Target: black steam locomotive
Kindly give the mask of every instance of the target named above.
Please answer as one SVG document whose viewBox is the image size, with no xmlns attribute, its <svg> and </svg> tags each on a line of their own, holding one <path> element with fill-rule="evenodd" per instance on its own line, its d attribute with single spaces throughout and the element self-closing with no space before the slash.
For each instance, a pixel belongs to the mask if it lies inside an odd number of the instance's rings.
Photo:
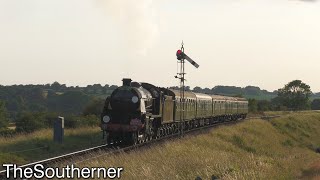
<svg viewBox="0 0 320 180">
<path fill-rule="evenodd" d="M 184 99 L 180 97 L 180 91 L 164 88 L 157 87 L 148 83 L 144 83 L 132 82 L 131 79 L 123 79 L 123 85 L 112 92 L 111 96 L 107 97 L 105 103 L 101 117 L 101 128 L 108 143 L 115 142 L 122 142 L 128 144 L 135 144 L 170 134 L 177 133 L 182 130 L 187 130 L 219 122 L 226 121 L 236 120 L 241 118 L 244 119 L 248 112 L 248 102 L 243 98 L 239 98 L 216 95 L 211 95 L 189 92 L 184 92 Z M 184 108 L 184 113 L 181 112 Z"/>
</svg>

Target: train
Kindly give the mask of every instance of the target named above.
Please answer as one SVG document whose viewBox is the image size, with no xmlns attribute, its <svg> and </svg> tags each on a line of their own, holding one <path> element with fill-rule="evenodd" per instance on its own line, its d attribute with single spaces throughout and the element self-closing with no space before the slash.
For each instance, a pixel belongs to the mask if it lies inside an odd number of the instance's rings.
<svg viewBox="0 0 320 180">
<path fill-rule="evenodd" d="M 244 98 L 233 97 L 218 95 L 213 95 L 184 91 L 183 97 L 181 97 L 181 91 L 167 88 L 159 87 L 146 83 L 133 82 L 130 78 L 124 78 L 122 86 L 117 88 L 106 98 L 101 115 L 101 127 L 104 137 L 108 143 L 115 143 L 136 144 L 175 133 L 179 133 L 196 128 L 210 125 L 221 122 L 230 121 L 234 121 L 246 118 L 248 111 L 248 101 Z"/>
</svg>

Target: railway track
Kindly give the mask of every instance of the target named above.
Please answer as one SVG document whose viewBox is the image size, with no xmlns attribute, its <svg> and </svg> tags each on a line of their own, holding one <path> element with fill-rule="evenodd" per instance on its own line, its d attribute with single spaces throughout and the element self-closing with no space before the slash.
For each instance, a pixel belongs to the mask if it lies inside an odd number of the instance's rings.
<svg viewBox="0 0 320 180">
<path fill-rule="evenodd" d="M 69 164 L 78 164 L 92 159 L 97 158 L 111 154 L 115 154 L 123 152 L 128 152 L 128 151 L 159 142 L 177 137 L 181 137 L 180 133 L 173 134 L 162 137 L 145 142 L 130 146 L 117 146 L 117 144 L 105 144 L 90 148 L 70 153 L 50 158 L 38 161 L 23 165 L 17 167 L 24 169 L 27 168 L 33 168 L 36 164 L 41 164 L 45 167 L 50 167 L 57 164 L 61 164 L 66 161 Z M 253 119 L 258 119 L 258 118 L 266 120 L 281 116 L 263 116 L 261 117 L 247 117 L 246 119 L 242 120 L 230 121 L 215 123 L 207 126 L 203 126 L 199 127 L 189 130 L 185 130 L 183 134 L 189 134 L 193 132 L 196 132 L 200 130 L 208 129 L 219 126 L 235 124 L 246 120 Z M 0 173 L 0 179 L 6 179 L 7 170 L 2 170 Z"/>
</svg>

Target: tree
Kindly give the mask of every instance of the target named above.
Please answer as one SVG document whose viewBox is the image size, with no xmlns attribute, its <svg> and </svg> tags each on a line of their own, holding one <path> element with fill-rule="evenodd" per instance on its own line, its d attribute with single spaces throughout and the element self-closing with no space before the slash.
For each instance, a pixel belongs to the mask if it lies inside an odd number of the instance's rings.
<svg viewBox="0 0 320 180">
<path fill-rule="evenodd" d="M 7 112 L 5 105 L 6 104 L 2 101 L 0 101 L 0 130 L 2 129 L 6 129 L 8 125 Z"/>
<path fill-rule="evenodd" d="M 258 111 L 267 111 L 271 109 L 271 105 L 270 101 L 264 100 L 260 100 L 259 102 L 258 100 L 257 107 Z"/>
<path fill-rule="evenodd" d="M 169 88 L 169 89 L 178 90 L 180 90 L 180 87 L 176 86 L 172 86 L 170 87 Z"/>
<path fill-rule="evenodd" d="M 108 88 L 111 90 L 114 90 L 119 87 L 116 85 L 112 85 Z"/>
<path fill-rule="evenodd" d="M 314 110 L 320 110 L 320 99 L 314 99 L 311 104 L 311 109 Z"/>
<path fill-rule="evenodd" d="M 56 81 L 51 85 L 51 88 L 56 91 L 59 91 L 61 88 L 61 84 Z"/>
<path fill-rule="evenodd" d="M 258 108 L 256 99 L 249 99 L 248 101 L 249 105 L 248 103 L 249 112 L 257 112 L 257 108 Z"/>
<path fill-rule="evenodd" d="M 93 85 L 92 86 L 93 92 L 94 94 L 101 93 L 102 88 L 101 84 L 95 84 Z"/>
<path fill-rule="evenodd" d="M 262 90 L 258 87 L 252 86 L 248 86 L 244 88 L 245 93 L 251 95 L 256 95 L 257 96 L 261 94 L 260 90 L 261 91 Z"/>
<path fill-rule="evenodd" d="M 100 116 L 100 115 L 102 111 L 102 109 L 104 105 L 105 100 L 96 98 L 94 99 L 85 107 L 83 111 L 83 115 L 87 116 L 88 115 L 93 115 Z"/>
<path fill-rule="evenodd" d="M 44 127 L 45 127 L 44 116 L 42 113 L 37 113 L 25 112 L 24 114 L 23 112 L 17 120 L 16 125 L 16 131 L 19 132 L 26 132 L 28 133 L 33 132 Z"/>
<path fill-rule="evenodd" d="M 201 93 L 202 92 L 202 88 L 198 86 L 197 86 L 193 88 L 193 91 L 197 93 Z"/>
<path fill-rule="evenodd" d="M 101 93 L 106 94 L 108 93 L 109 85 L 107 83 L 102 89 L 103 92 Z"/>
<path fill-rule="evenodd" d="M 283 111 L 287 111 L 288 109 L 286 106 L 282 105 L 281 100 L 281 98 L 277 96 L 277 97 L 271 99 L 270 105 L 270 109 L 272 110 Z"/>
<path fill-rule="evenodd" d="M 204 88 L 202 93 L 209 94 L 211 94 L 211 89 L 207 88 Z"/>
<path fill-rule="evenodd" d="M 87 95 L 82 92 L 78 91 L 69 91 L 57 96 L 48 97 L 48 109 L 52 112 L 60 112 L 74 114 L 80 114 L 85 106 L 90 100 L 90 96 Z"/>
<path fill-rule="evenodd" d="M 234 97 L 243 98 L 245 97 L 241 94 L 236 94 L 231 97 Z"/>
<path fill-rule="evenodd" d="M 233 86 L 225 86 L 217 85 L 219 86 L 214 86 L 216 87 L 212 88 L 212 93 L 215 94 L 229 94 L 227 95 L 234 94 L 243 94 L 242 88 Z"/>
<path fill-rule="evenodd" d="M 287 107 L 290 109 L 295 110 L 299 110 L 308 109 L 309 103 L 309 98 L 311 94 L 310 86 L 304 83 L 300 80 L 294 80 L 285 85 L 284 88 L 278 90 L 278 95 L 280 102 L 282 105 Z"/>
<path fill-rule="evenodd" d="M 90 94 L 92 91 L 92 85 L 87 85 L 84 90 L 84 91 L 86 94 Z"/>
</svg>

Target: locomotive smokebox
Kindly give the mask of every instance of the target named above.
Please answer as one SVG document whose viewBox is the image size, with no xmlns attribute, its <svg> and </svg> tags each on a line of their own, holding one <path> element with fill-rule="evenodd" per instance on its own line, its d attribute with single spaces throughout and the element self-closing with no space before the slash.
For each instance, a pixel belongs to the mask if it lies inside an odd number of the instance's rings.
<svg viewBox="0 0 320 180">
<path fill-rule="evenodd" d="M 123 78 L 122 82 L 123 80 L 123 86 L 130 86 L 130 85 L 132 81 L 130 78 Z"/>
</svg>

